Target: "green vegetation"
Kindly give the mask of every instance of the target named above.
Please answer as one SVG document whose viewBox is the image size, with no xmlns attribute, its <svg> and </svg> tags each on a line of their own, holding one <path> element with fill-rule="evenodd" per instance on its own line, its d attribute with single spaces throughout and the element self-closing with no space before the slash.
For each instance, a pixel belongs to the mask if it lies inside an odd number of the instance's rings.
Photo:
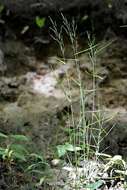
<svg viewBox="0 0 127 190">
<path fill-rule="evenodd" d="M 21 142 L 28 142 L 28 138 L 24 137 L 26 136 L 20 135 L 10 135 L 8 136 L 2 133 L 0 133 L 1 142 L 2 146 L 0 149 L 0 155 L 2 159 L 7 161 L 11 164 L 12 161 L 13 163 L 13 160 L 22 161 L 26 161 L 26 157 L 28 153 L 28 152 L 24 144 L 21 144 Z M 18 141 L 18 145 L 17 143 Z"/>
<path fill-rule="evenodd" d="M 29 138 L 23 135 L 6 135 L 2 133 L 0 133 L 0 145 L 1 143 L 0 150 L 0 159 L 1 161 L 7 169 L 11 177 L 11 173 L 13 170 L 15 174 L 14 174 L 16 177 L 17 173 L 17 169 L 21 174 L 22 177 L 23 175 L 23 183 L 33 189 L 42 185 L 44 181 L 49 175 L 50 168 L 48 164 L 43 157 L 43 156 L 35 152 L 32 152 L 32 146 L 31 142 Z M 26 175 L 26 180 L 25 178 Z M 34 181 L 33 179 L 34 177 Z"/>
<path fill-rule="evenodd" d="M 66 55 L 66 50 L 64 42 L 63 33 L 67 33 L 66 34 L 70 42 L 73 55 L 71 59 L 75 62 L 75 67 L 77 70 L 77 78 L 70 78 L 68 73 L 66 73 L 68 84 L 68 88 L 65 93 L 64 86 L 63 88 L 71 110 L 71 114 L 68 113 L 67 119 L 69 124 L 68 128 L 63 129 L 68 135 L 68 140 L 62 144 L 57 146 L 57 153 L 59 158 L 63 159 L 67 162 L 73 167 L 76 167 L 75 176 L 79 176 L 78 169 L 80 162 L 87 161 L 87 166 L 85 162 L 84 163 L 83 168 L 86 168 L 89 163 L 91 159 L 97 163 L 102 161 L 107 164 L 102 168 L 103 172 L 107 172 L 111 174 L 111 170 L 114 171 L 111 177 L 112 179 L 117 178 L 121 178 L 121 177 L 125 179 L 125 175 L 120 176 L 117 172 L 118 168 L 119 168 L 122 174 L 125 174 L 126 169 L 126 165 L 124 161 L 121 156 L 117 155 L 113 157 L 106 155 L 103 157 L 103 152 L 100 152 L 100 146 L 103 140 L 110 132 L 106 130 L 103 126 L 111 120 L 113 116 L 110 118 L 105 118 L 103 115 L 104 110 L 101 110 L 100 102 L 97 103 L 98 98 L 98 87 L 96 81 L 98 78 L 102 78 L 96 72 L 97 57 L 99 53 L 115 41 L 110 41 L 103 44 L 97 44 L 94 38 L 88 33 L 88 48 L 79 52 L 77 46 L 77 39 L 76 35 L 77 27 L 74 19 L 71 23 L 61 14 L 63 22 L 59 31 L 57 25 L 51 18 L 52 27 L 51 30 L 52 34 L 52 38 L 57 42 L 60 48 L 62 54 L 62 58 L 60 61 L 60 63 L 66 64 L 67 59 L 65 55 Z M 89 57 L 91 63 L 92 71 L 90 74 L 92 81 L 92 88 L 88 90 L 83 83 L 85 83 L 82 79 L 78 61 L 78 56 L 83 53 L 87 53 Z M 94 176 L 96 172 L 93 175 L 92 181 L 90 178 L 91 174 L 93 171 L 89 169 L 89 170 L 84 173 L 84 179 L 78 180 L 74 180 L 75 185 L 73 189 L 78 189 L 80 190 L 84 188 L 90 190 L 96 190 L 104 184 L 104 180 L 98 179 Z M 73 105 L 73 100 L 71 90 L 72 80 L 79 90 L 79 102 L 80 108 L 78 118 L 75 115 Z M 90 110 L 88 110 L 87 106 L 87 101 L 89 94 L 92 98 L 92 101 Z M 84 181 L 86 182 L 86 185 L 83 185 Z M 104 157 L 109 157 L 108 159 Z"/>
<path fill-rule="evenodd" d="M 41 109 L 36 111 L 36 109 L 40 108 L 46 99 L 46 106 L 49 106 L 48 98 L 41 97 L 41 93 L 37 96 L 32 90 L 32 83 L 37 82 L 41 86 L 44 75 L 48 76 L 49 68 L 45 63 L 51 63 L 46 60 L 43 64 L 40 54 L 37 59 L 33 55 L 33 46 L 30 52 L 28 46 L 22 56 L 24 57 L 27 53 L 28 63 L 24 64 L 25 58 L 21 61 L 16 54 L 20 54 L 21 49 L 25 49 L 25 47 L 20 49 L 19 53 L 15 53 L 11 56 L 5 52 L 5 61 L 8 57 L 17 59 L 25 67 L 26 64 L 28 68 L 23 73 L 23 83 L 21 80 L 21 90 L 18 83 L 15 78 L 11 82 L 5 75 L 5 80 L 8 96 L 3 96 L 2 101 L 5 97 L 5 102 L 10 106 L 7 110 L 8 116 L 13 115 L 15 122 L 13 129 L 16 127 L 28 126 L 29 127 L 28 131 L 33 130 L 32 136 L 35 142 L 34 147 L 30 138 L 24 135 L 18 134 L 8 134 L 0 133 L 0 163 L 5 170 L 1 172 L 5 180 L 11 182 L 15 187 L 15 189 L 24 190 L 38 190 L 42 189 L 47 190 L 48 183 L 53 176 L 52 171 L 59 171 L 57 178 L 64 168 L 69 174 L 64 173 L 66 176 L 64 180 L 65 185 L 71 183 L 71 190 L 97 190 L 102 187 L 105 188 L 106 183 L 110 183 L 120 181 L 126 190 L 127 185 L 126 181 L 127 177 L 127 164 L 120 155 L 112 155 L 105 154 L 105 150 L 102 150 L 101 144 L 106 136 L 108 135 L 113 128 L 113 125 L 109 130 L 105 127 L 114 116 L 108 117 L 104 115 L 105 110 L 102 107 L 98 96 L 99 94 L 99 88 L 98 80 L 103 80 L 97 69 L 97 59 L 99 54 L 103 52 L 103 50 L 110 46 L 115 40 L 104 41 L 100 43 L 96 42 L 96 38 L 87 31 L 87 48 L 82 50 L 78 50 L 77 24 L 74 18 L 71 22 L 61 13 L 62 23 L 61 28 L 51 17 L 50 19 L 52 26 L 50 29 L 51 35 L 55 42 L 59 45 L 60 52 L 60 58 L 56 58 L 59 63 L 64 65 L 68 64 L 68 56 L 66 56 L 66 43 L 69 44 L 69 61 L 71 60 L 75 70 L 74 76 L 67 71 L 63 70 L 60 74 L 60 80 L 58 83 L 62 88 L 68 103 L 65 108 L 62 104 L 62 109 L 66 110 L 66 115 L 63 110 L 62 110 L 59 117 L 59 106 L 52 96 L 51 99 L 57 105 L 50 106 L 56 111 L 51 113 L 51 117 L 55 115 L 57 120 L 63 118 L 62 122 L 55 122 L 52 128 L 56 125 L 61 131 L 61 126 L 64 138 L 62 140 L 57 139 L 58 132 L 49 134 L 47 129 L 48 123 L 53 123 L 51 118 L 46 118 L 48 113 L 47 109 L 44 109 L 44 122 L 41 120 L 43 116 Z M 34 23 L 38 29 L 41 37 L 41 32 L 46 23 L 46 18 L 37 16 L 34 19 Z M 79 57 L 86 53 L 89 60 L 90 68 L 82 72 Z M 42 143 L 48 144 L 46 148 L 47 152 L 47 158 L 35 148 L 36 143 L 35 140 L 39 135 L 39 140 L 37 144 Z M 22 119 L 16 117 L 17 111 L 10 108 L 16 102 L 16 110 L 19 108 L 19 113 L 25 112 Z M 10 101 L 10 92 L 13 88 L 16 89 L 16 99 Z M 55 135 L 55 143 L 50 145 L 51 140 L 45 143 L 45 138 L 50 139 L 50 135 Z M 23 27 L 21 34 L 24 34 L 30 29 L 29 24 Z M 88 87 L 85 82 L 84 75 L 88 75 L 90 86 Z M 107 6 L 112 9 L 112 0 L 106 0 Z M 74 103 L 73 95 L 73 86 L 76 88 L 76 99 Z M 1 3 L 0 6 L 0 14 L 3 13 L 4 7 Z M 90 17 L 86 14 L 82 19 L 82 21 L 86 20 Z M 36 98 L 42 99 L 42 104 L 34 100 Z M 35 37 L 33 39 L 41 42 L 41 38 Z M 44 80 L 44 84 L 54 78 L 50 77 L 48 80 Z M 1 110 L 6 113 L 6 110 L 2 104 Z M 29 90 L 30 96 L 24 93 L 22 92 Z M 26 116 L 31 117 L 33 118 L 28 122 Z M 70 176 L 70 182 L 66 181 L 66 177 Z M 38 135 L 39 132 L 43 133 L 45 129 L 46 134 Z M 122 83 L 125 76 L 125 72 L 123 76 L 121 75 Z M 3 89 L 4 83 L 4 76 L 1 86 Z M 30 108 L 26 102 L 27 98 L 31 107 Z M 41 51 L 41 43 L 39 46 L 39 54 Z M 75 108 L 74 104 L 75 102 L 77 111 L 75 114 Z M 31 75 L 29 81 L 26 82 L 27 78 Z M 26 73 L 30 70 L 35 72 L 31 73 Z M 53 82 L 55 83 L 53 87 L 57 89 L 55 85 L 58 82 Z M 56 68 L 55 62 L 52 68 Z M 29 110 L 32 110 L 32 114 L 29 114 Z M 40 129 L 44 124 L 44 130 Z M 15 41 L 19 41 L 16 36 Z M 21 97 L 25 95 L 25 100 Z M 26 86 L 23 84 L 29 82 Z M 38 105 L 35 110 L 35 104 Z M 62 83 L 64 79 L 66 83 Z M 30 89 L 26 88 L 30 85 Z M 52 95 L 52 87 L 51 89 L 51 97 Z M 30 129 L 32 125 L 34 129 Z M 53 186 L 52 190 L 56 190 Z M 44 43 L 42 46 L 45 48 Z M 29 35 L 33 37 L 35 35 Z M 16 78 L 20 77 L 16 75 Z M 35 137 L 33 134 L 35 131 Z M 111 52 L 111 57 L 113 56 Z M 18 93 L 18 88 L 20 92 Z"/>
<path fill-rule="evenodd" d="M 45 24 L 45 18 L 42 17 L 42 18 L 38 16 L 36 16 L 35 21 L 36 25 L 40 28 L 43 28 Z"/>
</svg>

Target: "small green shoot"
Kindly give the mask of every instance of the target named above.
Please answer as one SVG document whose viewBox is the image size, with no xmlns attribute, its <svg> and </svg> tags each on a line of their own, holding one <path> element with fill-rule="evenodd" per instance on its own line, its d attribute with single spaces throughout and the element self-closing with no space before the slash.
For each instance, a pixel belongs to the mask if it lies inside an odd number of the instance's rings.
<svg viewBox="0 0 127 190">
<path fill-rule="evenodd" d="M 36 16 L 35 20 L 36 24 L 40 29 L 44 27 L 45 23 L 45 21 L 46 19 L 42 17 L 42 18 L 38 16 Z"/>
</svg>

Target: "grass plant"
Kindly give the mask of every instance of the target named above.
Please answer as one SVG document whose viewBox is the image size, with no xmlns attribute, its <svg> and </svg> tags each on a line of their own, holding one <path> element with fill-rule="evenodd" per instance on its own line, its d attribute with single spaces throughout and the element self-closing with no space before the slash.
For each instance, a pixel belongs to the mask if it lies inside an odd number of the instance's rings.
<svg viewBox="0 0 127 190">
<path fill-rule="evenodd" d="M 110 132 L 112 128 L 108 131 L 105 130 L 103 126 L 107 122 L 112 119 L 113 115 L 111 118 L 104 118 L 104 110 L 102 110 L 101 105 L 99 101 L 98 86 L 96 82 L 98 78 L 102 78 L 96 72 L 97 57 L 99 53 L 110 45 L 115 41 L 113 40 L 103 44 L 97 44 L 94 38 L 87 32 L 88 42 L 88 48 L 82 51 L 78 51 L 78 45 L 76 33 L 77 33 L 77 27 L 76 23 L 73 18 L 71 22 L 61 13 L 62 21 L 62 25 L 59 30 L 57 24 L 50 18 L 52 24 L 51 31 L 51 35 L 53 39 L 57 42 L 60 48 L 62 56 L 59 60 L 63 64 L 67 64 L 67 59 L 65 55 L 66 50 L 66 46 L 64 42 L 63 32 L 68 37 L 71 46 L 70 50 L 73 56 L 71 58 L 74 62 L 75 67 L 77 75 L 76 76 L 78 77 L 74 78 L 70 77 L 67 71 L 66 76 L 68 87 L 65 92 L 64 86 L 62 86 L 69 104 L 71 110 L 71 114 L 67 112 L 67 118 L 69 127 L 65 130 L 69 135 L 68 141 L 61 145 L 57 146 L 58 155 L 60 158 L 64 158 L 73 166 L 74 164 L 77 169 L 75 171 L 75 175 L 79 176 L 78 169 L 80 162 L 84 162 L 83 168 L 88 168 L 84 170 L 84 178 L 86 179 L 88 187 L 91 182 L 91 179 L 93 179 L 97 169 L 98 168 L 89 162 L 91 159 L 97 163 L 100 161 L 100 157 L 104 155 L 103 152 L 100 152 L 100 147 L 101 143 L 104 139 Z M 85 81 L 82 80 L 82 75 L 80 70 L 79 57 L 81 53 L 86 53 L 89 57 L 90 62 L 92 70 L 91 74 L 92 84 L 91 89 L 87 89 L 87 86 L 84 85 Z M 79 91 L 78 97 L 80 106 L 78 118 L 75 118 L 75 111 L 73 105 L 72 84 L 72 80 L 77 87 Z M 102 185 L 100 181 L 94 181 L 94 183 L 88 188 L 93 190 L 97 188 Z M 82 189 L 77 181 L 77 177 L 75 177 L 75 189 Z M 88 101 L 87 103 L 88 96 L 91 96 L 92 103 L 89 110 L 88 106 Z"/>
</svg>

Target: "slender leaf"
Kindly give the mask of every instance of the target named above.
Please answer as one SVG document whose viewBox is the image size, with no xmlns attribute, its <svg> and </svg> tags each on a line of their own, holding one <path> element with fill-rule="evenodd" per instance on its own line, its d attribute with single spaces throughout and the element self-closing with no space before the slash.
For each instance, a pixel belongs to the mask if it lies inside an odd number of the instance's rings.
<svg viewBox="0 0 127 190">
<path fill-rule="evenodd" d="M 23 135 L 10 135 L 10 139 L 11 138 L 17 141 L 29 141 L 29 138 Z"/>
<path fill-rule="evenodd" d="M 65 142 L 65 146 L 66 150 L 72 152 L 81 150 L 81 148 L 79 147 L 73 146 L 72 144 L 66 143 Z"/>
<path fill-rule="evenodd" d="M 101 180 L 98 181 L 87 185 L 86 184 L 85 188 L 89 188 L 91 190 L 96 190 L 102 185 L 103 185 L 104 182 Z"/>
<path fill-rule="evenodd" d="M 0 138 L 7 138 L 8 136 L 0 132 Z"/>
</svg>

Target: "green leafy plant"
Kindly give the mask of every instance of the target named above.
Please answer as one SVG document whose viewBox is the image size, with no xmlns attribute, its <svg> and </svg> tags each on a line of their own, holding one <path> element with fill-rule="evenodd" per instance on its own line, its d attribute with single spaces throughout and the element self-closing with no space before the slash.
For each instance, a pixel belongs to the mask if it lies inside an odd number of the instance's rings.
<svg viewBox="0 0 127 190">
<path fill-rule="evenodd" d="M 49 170 L 50 168 L 48 164 L 44 158 L 43 157 L 43 156 L 37 153 L 33 152 L 34 151 L 31 146 L 31 143 L 30 138 L 29 138 L 24 135 L 18 135 L 20 134 L 15 135 L 13 134 L 7 135 L 3 133 L 0 133 L 0 145 L 1 143 L 0 152 L 0 160 L 5 163 L 10 172 L 13 170 L 13 164 L 17 168 L 25 175 L 27 175 L 28 180 L 33 187 L 42 185 L 42 184 L 45 180 L 49 174 Z M 34 183 L 32 180 L 34 177 Z"/>
<path fill-rule="evenodd" d="M 46 19 L 42 17 L 42 18 L 38 16 L 36 16 L 35 21 L 36 25 L 40 28 L 43 28 L 45 24 L 45 21 Z"/>
<path fill-rule="evenodd" d="M 48 165 L 43 157 L 43 156 L 40 155 L 36 153 L 33 153 L 29 155 L 29 160 L 31 160 L 32 164 L 29 164 L 29 165 L 26 170 L 27 171 L 31 173 L 36 173 L 43 174 L 43 170 L 47 167 L 49 167 L 49 165 Z"/>
<path fill-rule="evenodd" d="M 0 139 L 2 146 L 1 148 L 0 146 L 0 155 L 2 159 L 7 161 L 11 163 L 11 162 L 15 160 L 22 161 L 26 161 L 26 157 L 28 153 L 28 149 L 27 151 L 25 144 L 27 142 L 29 142 L 29 140 L 26 136 L 22 135 L 6 135 L 2 133 L 0 133 Z"/>
<path fill-rule="evenodd" d="M 66 154 L 68 153 L 66 152 L 76 152 L 81 150 L 81 148 L 77 146 L 71 145 L 73 144 L 66 143 L 63 145 L 58 145 L 57 148 L 58 156 L 61 157 L 65 155 Z"/>
<path fill-rule="evenodd" d="M 29 164 L 27 168 L 26 166 L 25 172 L 26 172 L 32 176 L 36 179 L 36 186 L 41 186 L 45 181 L 51 174 L 50 166 L 49 165 L 43 157 L 43 156 L 36 153 L 31 153 L 33 154 L 29 154 Z"/>
</svg>

